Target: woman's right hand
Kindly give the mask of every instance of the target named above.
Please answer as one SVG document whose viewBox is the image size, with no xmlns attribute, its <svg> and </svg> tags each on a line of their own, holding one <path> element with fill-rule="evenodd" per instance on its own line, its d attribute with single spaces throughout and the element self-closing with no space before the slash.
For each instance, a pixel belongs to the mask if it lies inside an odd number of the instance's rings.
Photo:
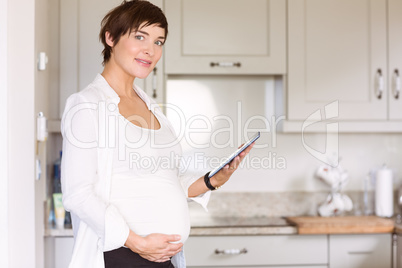
<svg viewBox="0 0 402 268">
<path fill-rule="evenodd" d="M 134 252 L 138 253 L 142 257 L 150 261 L 157 262 L 164 262 L 170 260 L 171 257 L 175 255 L 182 250 L 183 243 L 177 243 L 181 239 L 180 235 L 170 235 L 155 233 L 149 235 L 145 237 L 141 237 L 130 230 L 130 233 L 126 242 L 125 246 L 129 248 Z"/>
</svg>

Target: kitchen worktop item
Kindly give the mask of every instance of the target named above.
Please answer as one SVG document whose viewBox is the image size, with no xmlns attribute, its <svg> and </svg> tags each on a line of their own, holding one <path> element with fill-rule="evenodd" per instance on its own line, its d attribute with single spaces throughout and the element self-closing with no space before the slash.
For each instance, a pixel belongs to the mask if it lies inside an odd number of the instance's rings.
<svg viewBox="0 0 402 268">
<path fill-rule="evenodd" d="M 393 196 L 393 171 L 384 165 L 381 169 L 378 169 L 375 173 L 375 215 L 382 217 L 389 217 L 393 216 L 394 209 L 393 205 L 394 201 Z"/>
<path fill-rule="evenodd" d="M 287 217 L 286 218 L 290 224 L 294 224 L 298 230 L 298 234 L 351 234 L 374 233 L 390 233 L 394 231 L 394 220 L 375 216 L 352 216 L 330 217 L 310 217 Z"/>
</svg>

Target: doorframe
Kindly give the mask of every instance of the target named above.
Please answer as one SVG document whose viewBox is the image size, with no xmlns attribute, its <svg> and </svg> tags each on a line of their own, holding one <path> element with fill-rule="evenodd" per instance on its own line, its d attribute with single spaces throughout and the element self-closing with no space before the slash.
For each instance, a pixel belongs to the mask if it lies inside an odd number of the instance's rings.
<svg viewBox="0 0 402 268">
<path fill-rule="evenodd" d="M 7 35 L 8 37 L 8 0 L 0 0 L 0 81 L 2 81 L 0 84 L 0 127 L 0 149 L 0 170 L 2 170 L 0 177 L 0 238 L 0 267 L 9 267 L 9 259 L 8 244 L 9 240 L 8 231 L 8 176 L 9 178 L 8 169 L 8 132 L 9 128 L 8 123 L 8 74 L 7 69 L 8 59 L 7 54 L 8 48 L 7 44 L 8 40 Z"/>
</svg>

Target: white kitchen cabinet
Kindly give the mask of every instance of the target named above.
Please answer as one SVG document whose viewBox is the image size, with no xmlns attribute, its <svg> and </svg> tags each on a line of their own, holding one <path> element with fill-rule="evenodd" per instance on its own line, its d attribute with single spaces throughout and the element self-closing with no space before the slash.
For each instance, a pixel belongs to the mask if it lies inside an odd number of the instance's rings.
<svg viewBox="0 0 402 268">
<path fill-rule="evenodd" d="M 388 0 L 388 72 L 388 81 L 387 81 L 389 89 L 389 119 L 394 120 L 402 120 L 402 96 L 400 91 L 402 86 L 401 78 L 402 72 L 402 0 Z"/>
<path fill-rule="evenodd" d="M 71 260 L 73 250 L 74 242 L 74 238 L 70 236 L 71 237 L 46 237 L 45 242 L 45 251 L 46 255 L 45 264 L 45 268 L 67 268 Z"/>
<path fill-rule="evenodd" d="M 393 258 L 393 268 L 402 268 L 402 238 L 401 234 L 397 231 L 398 227 L 396 227 L 396 233 L 393 238 L 394 239 L 393 243 L 394 248 L 393 253 L 394 253 Z"/>
<path fill-rule="evenodd" d="M 184 249 L 188 267 L 239 267 L 288 267 L 327 267 L 328 261 L 328 244 L 326 235 L 268 235 L 264 236 L 193 236 L 189 238 L 185 245 Z"/>
<path fill-rule="evenodd" d="M 288 39 L 287 120 L 284 124 L 284 131 L 327 132 L 326 123 L 330 118 L 339 121 L 339 132 L 402 132 L 402 100 L 399 91 L 401 87 L 400 77 L 402 66 L 402 38 L 400 32 L 402 25 L 402 0 L 359 0 L 355 1 L 339 0 L 322 1 L 318 0 L 289 0 L 288 5 Z M 322 122 L 324 124 L 314 124 L 309 128 L 304 128 L 309 125 L 308 120 L 312 123 Z M 332 112 L 328 113 L 327 107 Z M 335 104 L 330 107 L 331 102 Z M 325 112 L 320 114 L 320 110 Z"/>
<path fill-rule="evenodd" d="M 59 118 L 61 118 L 64 108 L 66 100 L 70 95 L 83 89 L 95 78 L 96 74 L 102 72 L 103 68 L 102 63 L 103 59 L 102 54 L 103 46 L 99 40 L 100 22 L 109 10 L 121 4 L 122 0 L 60 0 L 60 48 L 59 55 L 60 59 L 59 96 Z M 158 103 L 163 103 L 164 97 L 164 74 L 163 57 L 156 66 L 157 71 L 152 73 L 145 79 L 136 79 L 135 84 L 142 88 L 152 98 Z M 163 8 L 163 0 L 149 0 L 154 4 Z"/>
<path fill-rule="evenodd" d="M 329 0 L 325 1 L 317 0 L 289 0 L 288 6 L 288 120 L 305 120 L 316 111 L 335 101 L 339 101 L 339 120 L 387 120 L 387 99 L 388 95 L 386 78 L 387 72 L 387 5 L 386 0 Z M 378 87 L 380 76 L 383 76 L 383 91 Z"/>
<path fill-rule="evenodd" d="M 170 0 L 165 2 L 165 10 L 169 25 L 169 33 L 166 45 L 165 64 L 166 73 L 171 74 L 284 74 L 286 70 L 286 1 L 280 0 Z"/>
<path fill-rule="evenodd" d="M 253 267 L 258 268 L 328 268 L 328 266 L 326 265 L 310 265 L 292 266 L 294 265 L 288 266 L 289 265 L 281 266 L 283 265 L 277 266 L 270 266 L 272 265 L 267 266 L 263 266 L 257 265 L 259 266 L 235 266 L 235 268 L 253 268 Z M 207 267 L 205 266 L 186 266 L 189 268 L 205 268 Z M 234 268 L 233 266 L 214 266 L 212 267 L 223 268 Z M 209 266 L 209 267 L 207 266 L 208 268 L 212 268 Z"/>
<path fill-rule="evenodd" d="M 334 268 L 343 268 L 347 267 L 360 268 L 391 268 L 391 260 L 392 234 L 359 234 L 355 235 L 329 235 L 329 267 Z"/>
</svg>

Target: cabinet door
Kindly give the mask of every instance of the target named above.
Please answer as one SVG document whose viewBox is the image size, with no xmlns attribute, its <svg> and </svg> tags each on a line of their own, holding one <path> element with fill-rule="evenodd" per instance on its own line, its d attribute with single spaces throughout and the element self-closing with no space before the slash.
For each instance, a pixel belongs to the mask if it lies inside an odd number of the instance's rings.
<svg viewBox="0 0 402 268">
<path fill-rule="evenodd" d="M 396 246 L 397 248 L 395 253 L 393 253 L 397 255 L 393 256 L 393 259 L 395 263 L 393 264 L 393 268 L 402 268 L 402 237 L 399 233 L 397 236 L 397 242 Z"/>
<path fill-rule="evenodd" d="M 267 266 L 271 267 L 280 266 L 293 267 L 302 266 L 304 267 L 309 265 L 314 266 L 325 267 L 328 262 L 328 243 L 326 235 L 274 235 L 270 236 L 210 236 L 190 237 L 184 247 L 188 267 L 200 267 L 204 266 L 213 267 L 238 267 Z"/>
<path fill-rule="evenodd" d="M 329 266 L 332 268 L 343 268 L 347 267 L 360 268 L 391 268 L 391 251 L 392 239 L 391 234 L 370 234 L 368 235 L 330 235 L 329 249 Z"/>
<path fill-rule="evenodd" d="M 164 3 L 169 26 L 169 34 L 166 45 L 165 65 L 167 74 L 278 74 L 283 74 L 286 70 L 286 1 L 280 0 L 169 0 Z"/>
<path fill-rule="evenodd" d="M 74 237 L 45 237 L 45 268 L 67 268 L 71 260 L 73 251 L 74 243 Z"/>
<path fill-rule="evenodd" d="M 388 41 L 389 61 L 389 71 L 388 78 L 389 98 L 389 118 L 396 120 L 402 120 L 402 92 L 397 92 L 402 89 L 402 83 L 401 79 L 402 71 L 402 12 L 402 0 L 388 0 L 388 14 L 389 18 L 388 29 L 389 43 Z"/>
<path fill-rule="evenodd" d="M 55 238 L 55 268 L 67 268 L 69 263 L 70 263 L 72 255 L 74 243 L 74 238 L 70 237 L 63 237 L 59 238 Z"/>
<path fill-rule="evenodd" d="M 387 118 L 387 94 L 385 90 L 380 94 L 378 84 L 382 75 L 385 89 L 386 61 L 386 0 L 304 0 L 289 0 L 288 6 L 288 120 L 303 120 L 316 111 L 335 101 L 339 101 L 338 120 L 383 120 Z"/>
<path fill-rule="evenodd" d="M 324 265 L 311 265 L 291 266 L 263 266 L 257 265 L 259 266 L 234 266 L 237 268 L 276 268 L 328 268 L 328 266 Z M 211 267 L 205 266 L 186 266 L 189 268 L 211 268 Z M 213 267 L 226 268 L 233 268 L 233 266 L 213 266 Z"/>
</svg>

